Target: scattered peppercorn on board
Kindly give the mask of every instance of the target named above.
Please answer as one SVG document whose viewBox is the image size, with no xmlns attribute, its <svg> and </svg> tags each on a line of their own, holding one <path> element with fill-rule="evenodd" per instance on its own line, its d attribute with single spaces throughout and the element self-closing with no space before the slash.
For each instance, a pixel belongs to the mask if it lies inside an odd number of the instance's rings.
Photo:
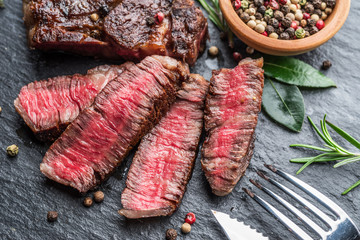
<svg viewBox="0 0 360 240">
<path fill-rule="evenodd" d="M 268 235 L 272 239 L 289 239 L 289 232 L 253 201 L 242 192 L 242 187 L 252 187 L 248 182 L 249 177 L 258 179 L 254 169 L 263 169 L 263 163 L 270 163 L 285 171 L 295 174 L 299 166 L 288 162 L 290 158 L 303 157 L 305 152 L 289 148 L 290 143 L 299 142 L 317 145 L 316 135 L 308 124 L 304 124 L 302 131 L 298 133 L 291 132 L 274 123 L 262 112 L 259 117 L 254 155 L 245 176 L 239 183 L 231 194 L 225 197 L 217 197 L 212 194 L 201 168 L 199 155 L 182 203 L 173 216 L 136 220 L 127 220 L 116 212 L 121 206 L 120 195 L 125 186 L 126 175 L 131 162 L 133 151 L 110 179 L 98 188 L 106 195 L 100 204 L 93 199 L 95 191 L 84 195 L 46 179 L 39 170 L 39 165 L 49 145 L 38 142 L 21 118 L 15 111 L 13 103 L 21 87 L 37 79 L 44 79 L 64 74 L 85 73 L 87 69 L 106 63 L 115 64 L 120 63 L 58 53 L 45 53 L 29 50 L 26 43 L 26 32 L 23 24 L 21 1 L 5 1 L 5 9 L 0 9 L 0 20 L 2 24 L 0 31 L 0 84 L 0 135 L 0 239 L 165 239 L 167 229 L 173 228 L 177 231 L 178 239 L 226 239 L 209 209 L 214 209 L 225 212 Z M 360 105 L 358 72 L 360 59 L 360 34 L 358 20 L 360 1 L 353 1 L 349 17 L 346 23 L 336 36 L 316 50 L 300 56 L 300 59 L 319 69 L 324 60 L 330 60 L 333 66 L 324 73 L 337 82 L 337 87 L 324 90 L 303 91 L 307 114 L 314 119 L 321 119 L 326 112 L 331 121 L 352 133 L 356 138 L 360 138 L 360 125 L 359 120 Z M 360 172 L 360 165 L 347 166 L 334 170 L 331 164 L 310 166 L 299 178 L 311 184 L 340 205 L 350 216 L 359 227 L 360 225 L 359 203 L 360 199 L 360 188 L 356 189 L 345 196 L 339 195 L 343 190 L 358 180 L 359 174 L 354 176 L 353 172 Z M 211 57 L 207 49 L 191 70 L 202 75 L 210 80 L 212 69 L 236 66 L 226 41 L 219 40 L 220 34 L 215 26 L 209 21 L 209 30 L 212 41 L 207 43 L 207 48 L 213 45 L 219 49 L 216 57 Z M 196 221 L 192 224 L 190 233 L 184 234 L 181 229 L 185 217 L 190 211 L 196 215 Z M 246 51 L 246 46 L 236 39 L 234 48 L 244 57 L 249 55 Z M 17 156 L 8 157 L 6 148 L 14 144 L 19 147 Z M 94 201 L 90 208 L 83 205 L 85 197 L 91 197 Z"/>
</svg>

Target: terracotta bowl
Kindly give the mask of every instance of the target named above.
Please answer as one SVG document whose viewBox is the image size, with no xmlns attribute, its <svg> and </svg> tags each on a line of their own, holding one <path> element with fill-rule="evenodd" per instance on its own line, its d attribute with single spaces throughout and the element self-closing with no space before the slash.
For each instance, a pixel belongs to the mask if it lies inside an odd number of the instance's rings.
<svg viewBox="0 0 360 240">
<path fill-rule="evenodd" d="M 334 10 L 325 21 L 325 27 L 317 33 L 306 38 L 294 40 L 282 40 L 265 37 L 249 27 L 242 21 L 233 8 L 230 0 L 219 0 L 220 7 L 227 22 L 234 34 L 246 44 L 261 52 L 273 55 L 283 56 L 296 55 L 310 51 L 318 47 L 330 39 L 337 33 L 344 23 L 349 13 L 351 0 L 336 0 L 336 4 Z"/>
</svg>

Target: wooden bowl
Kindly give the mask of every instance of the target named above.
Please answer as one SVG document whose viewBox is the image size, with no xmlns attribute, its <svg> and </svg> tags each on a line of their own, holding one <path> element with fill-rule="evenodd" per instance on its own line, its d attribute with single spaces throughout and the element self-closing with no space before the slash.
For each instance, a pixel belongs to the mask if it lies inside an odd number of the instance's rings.
<svg viewBox="0 0 360 240">
<path fill-rule="evenodd" d="M 219 0 L 220 7 L 225 18 L 230 28 L 235 35 L 247 45 L 261 52 L 273 55 L 283 56 L 298 55 L 312 50 L 320 46 L 334 36 L 344 23 L 349 13 L 351 0 L 336 0 L 336 4 L 333 11 L 325 21 L 325 27 L 317 33 L 306 38 L 294 40 L 282 40 L 266 37 L 247 26 L 240 18 L 234 10 L 230 0 Z"/>
</svg>

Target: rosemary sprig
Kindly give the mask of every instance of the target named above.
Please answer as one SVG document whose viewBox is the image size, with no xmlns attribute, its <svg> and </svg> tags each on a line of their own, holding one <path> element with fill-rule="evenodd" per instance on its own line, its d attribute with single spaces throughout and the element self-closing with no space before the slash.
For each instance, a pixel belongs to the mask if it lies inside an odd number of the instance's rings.
<svg viewBox="0 0 360 240">
<path fill-rule="evenodd" d="M 354 153 L 342 147 L 336 142 L 333 139 L 328 132 L 327 125 L 329 126 L 336 132 L 351 144 L 360 150 L 360 142 L 343 130 L 335 125 L 327 121 L 325 116 L 320 122 L 321 131 L 318 129 L 309 116 L 308 118 L 309 122 L 317 133 L 325 143 L 324 148 L 310 145 L 302 144 L 293 144 L 289 147 L 301 147 L 315 150 L 319 151 L 323 153 L 313 157 L 299 158 L 291 159 L 290 162 L 297 163 L 304 163 L 304 165 L 298 170 L 297 174 L 301 173 L 306 167 L 313 163 L 335 161 L 341 161 L 334 165 L 334 169 L 335 168 L 351 163 L 355 162 L 360 161 L 360 153 Z M 342 193 L 343 196 L 356 187 L 360 185 L 360 180 L 354 184 Z"/>
<path fill-rule="evenodd" d="M 206 1 L 208 0 L 197 0 L 208 13 L 209 14 L 209 18 L 219 29 L 220 30 L 226 34 L 229 42 L 229 47 L 232 48 L 234 47 L 233 34 L 229 27 L 228 26 L 222 14 L 221 10 L 219 6 L 219 1 L 217 0 L 210 0 L 208 1 L 212 3 L 210 4 Z"/>
</svg>

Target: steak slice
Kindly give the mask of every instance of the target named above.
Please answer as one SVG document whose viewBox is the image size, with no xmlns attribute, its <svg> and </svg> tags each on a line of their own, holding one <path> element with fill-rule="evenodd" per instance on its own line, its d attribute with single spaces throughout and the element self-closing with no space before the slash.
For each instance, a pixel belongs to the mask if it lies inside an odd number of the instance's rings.
<svg viewBox="0 0 360 240">
<path fill-rule="evenodd" d="M 88 71 L 87 75 L 82 75 L 76 74 L 72 76 L 62 76 L 40 81 L 36 81 L 25 86 L 21 90 L 18 97 L 14 102 L 15 108 L 39 140 L 46 141 L 54 141 L 73 120 L 78 116 L 81 111 L 92 104 L 96 96 L 104 87 L 107 83 L 119 75 L 124 69 L 125 64 L 118 66 L 113 66 L 105 65 L 97 67 Z"/>
<path fill-rule="evenodd" d="M 134 60 L 140 60 L 147 56 L 156 54 L 170 56 L 184 60 L 190 64 L 195 63 L 199 53 L 203 49 L 207 36 L 207 21 L 200 9 L 196 7 L 193 0 L 92 0 L 79 0 L 75 1 L 67 0 L 23 0 L 24 20 L 28 30 L 29 47 L 44 50 L 59 50 L 81 54 L 109 58 L 124 58 Z M 154 16 L 161 11 L 165 16 L 161 23 L 155 21 Z"/>
<path fill-rule="evenodd" d="M 106 178 L 121 162 L 132 148 L 160 119 L 167 111 L 170 105 L 174 102 L 177 89 L 179 84 L 188 77 L 188 66 L 168 57 L 146 57 L 139 65 L 131 64 L 115 79 L 107 84 L 95 99 L 93 105 L 84 110 L 67 128 L 63 134 L 56 140 L 45 155 L 43 161 L 40 166 L 40 170 L 49 178 L 58 182 L 75 188 L 81 192 L 85 192 L 93 188 Z"/>
<path fill-rule="evenodd" d="M 210 89 L 206 99 L 205 116 L 205 128 L 207 135 L 202 150 L 202 168 L 214 194 L 221 196 L 229 194 L 246 171 L 253 153 L 255 134 L 255 128 L 257 124 L 258 114 L 261 109 L 261 101 L 264 82 L 263 69 L 263 58 L 255 60 L 248 58 L 241 61 L 238 66 L 233 69 L 222 69 L 214 72 L 210 82 Z"/>
<path fill-rule="evenodd" d="M 203 125 L 203 116 L 204 100 L 209 84 L 204 78 L 199 75 L 192 74 L 187 82 L 183 84 L 182 89 L 178 92 L 176 101 L 171 107 L 168 113 L 161 119 L 160 123 L 156 126 L 143 138 L 135 155 L 127 177 L 126 187 L 122 194 L 121 200 L 123 208 L 118 212 L 128 218 L 140 218 L 171 215 L 176 209 L 181 201 L 192 172 L 196 157 L 198 146 Z"/>
</svg>

